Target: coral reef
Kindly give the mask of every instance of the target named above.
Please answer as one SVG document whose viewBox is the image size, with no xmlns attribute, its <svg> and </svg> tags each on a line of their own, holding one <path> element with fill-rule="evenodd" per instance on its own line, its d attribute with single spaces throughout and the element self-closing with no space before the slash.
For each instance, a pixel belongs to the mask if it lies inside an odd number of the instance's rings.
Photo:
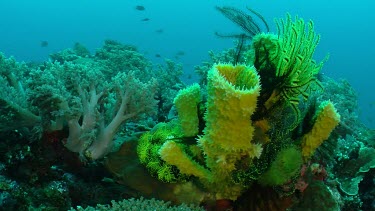
<svg viewBox="0 0 375 211">
<path fill-rule="evenodd" d="M 116 134 L 124 122 L 135 121 L 147 115 L 151 116 L 157 113 L 158 106 L 167 108 L 173 99 L 161 98 L 157 102 L 156 95 L 159 88 L 166 92 L 176 83 L 166 82 L 166 71 L 173 71 L 175 67 L 172 62 L 168 61 L 168 69 L 159 67 L 158 71 L 152 71 L 149 63 L 134 47 L 123 45 L 114 41 L 106 41 L 104 47 L 98 50 L 94 56 L 88 55 L 84 49 L 77 44 L 74 49 L 66 50 L 52 55 L 52 60 L 35 68 L 29 68 L 24 64 L 17 63 L 13 58 L 6 59 L 2 54 L 0 58 L 2 84 L 4 92 L 1 92 L 1 113 L 3 118 L 13 124 L 1 125 L 2 131 L 11 131 L 13 126 L 36 128 L 41 134 L 45 131 L 53 131 L 60 130 L 66 126 L 69 130 L 69 135 L 64 143 L 69 150 L 79 153 L 82 159 L 96 160 L 102 158 L 111 151 Z M 163 87 L 157 84 L 163 82 Z M 171 72 L 168 76 L 174 76 Z M 178 70 L 175 75 L 179 76 Z M 130 58 L 125 60 L 121 58 Z"/>
<path fill-rule="evenodd" d="M 25 64 L 0 54 L 0 172 L 1 208 L 7 210 L 194 210 L 313 210 L 374 210 L 375 134 L 358 121 L 357 95 L 346 81 L 335 81 L 319 73 L 326 59 L 318 63 L 312 58 L 320 38 L 315 31 L 313 22 L 288 16 L 276 20 L 277 33 L 262 33 L 250 15 L 231 7 L 217 7 L 221 12 L 243 29 L 253 41 L 249 45 L 239 40 L 237 47 L 216 54 L 210 51 L 211 60 L 195 68 L 201 76 L 200 83 L 187 86 L 180 80 L 182 67 L 167 59 L 164 65 L 154 65 L 133 46 L 122 44 L 112 40 L 105 41 L 104 46 L 92 54 L 78 42 L 73 47 L 51 55 L 50 61 L 39 64 Z M 248 9 L 263 21 L 262 16 Z"/>
<path fill-rule="evenodd" d="M 52 55 L 50 61 L 42 63 L 19 63 L 13 58 L 7 58 L 0 53 L 0 130 L 1 172 L 2 208 L 9 210 L 46 209 L 58 209 L 66 210 L 70 207 L 80 205 L 85 206 L 100 203 L 108 203 L 112 200 L 120 200 L 135 193 L 125 187 L 119 187 L 108 178 L 112 177 L 99 161 L 109 153 L 118 150 L 127 137 L 137 136 L 153 127 L 158 119 L 156 112 L 160 111 L 160 117 L 168 116 L 167 112 L 160 109 L 170 110 L 176 91 L 184 85 L 178 78 L 181 74 L 181 67 L 170 60 L 166 61 L 166 65 L 159 65 L 154 69 L 149 61 L 133 47 L 113 41 L 106 41 L 103 48 L 98 49 L 98 53 L 93 55 L 83 46 L 77 43 L 73 49 L 67 49 Z M 162 97 L 156 96 L 159 90 L 165 91 Z M 122 59 L 124 55 L 131 60 Z"/>
</svg>

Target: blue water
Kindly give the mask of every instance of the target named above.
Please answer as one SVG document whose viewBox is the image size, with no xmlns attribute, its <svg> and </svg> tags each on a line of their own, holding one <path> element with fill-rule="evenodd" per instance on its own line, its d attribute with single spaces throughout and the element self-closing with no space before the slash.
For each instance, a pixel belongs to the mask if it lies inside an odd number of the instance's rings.
<svg viewBox="0 0 375 211">
<path fill-rule="evenodd" d="M 369 0 L 353 1 L 334 0 L 298 1 L 276 1 L 268 0 L 258 1 L 170 0 L 150 0 L 146 1 L 132 0 L 27 0 L 0 0 L 0 51 L 9 56 L 14 55 L 17 60 L 34 61 L 42 61 L 48 59 L 48 55 L 63 49 L 72 47 L 75 42 L 80 42 L 93 52 L 102 45 L 105 39 L 113 39 L 123 43 L 135 45 L 154 62 L 162 63 L 164 58 L 174 59 L 179 50 L 186 53 L 177 60 L 183 64 L 186 76 L 194 72 L 194 66 L 208 59 L 207 50 L 214 50 L 218 51 L 233 46 L 233 41 L 217 38 L 213 32 L 218 31 L 223 33 L 239 31 L 239 29 L 213 8 L 217 5 L 222 6 L 228 5 L 244 9 L 248 5 L 262 14 L 266 19 L 271 27 L 271 31 L 275 31 L 273 17 L 285 17 L 286 12 L 302 17 L 306 20 L 311 19 L 315 21 L 316 31 L 323 36 L 315 54 L 316 59 L 322 59 L 329 52 L 331 56 L 322 71 L 331 77 L 348 79 L 359 94 L 360 116 L 364 123 L 375 129 L 375 41 L 374 37 L 375 23 L 375 3 Z M 142 5 L 147 9 L 143 11 L 135 10 L 135 5 Z M 40 47 L 41 41 L 48 41 L 48 47 Z M 186 78 L 187 82 L 191 82 L 196 78 L 190 79 Z M 160 54 L 162 58 L 157 58 L 154 54 Z M 140 21 L 148 17 L 150 21 Z M 156 33 L 160 29 L 163 33 Z"/>
</svg>

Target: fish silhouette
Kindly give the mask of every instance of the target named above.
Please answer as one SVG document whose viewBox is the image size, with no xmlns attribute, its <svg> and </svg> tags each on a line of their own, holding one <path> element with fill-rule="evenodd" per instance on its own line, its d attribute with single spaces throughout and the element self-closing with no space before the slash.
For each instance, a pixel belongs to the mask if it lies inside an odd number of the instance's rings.
<svg viewBox="0 0 375 211">
<path fill-rule="evenodd" d="M 40 46 L 43 47 L 48 47 L 48 41 L 41 41 Z"/>
<path fill-rule="evenodd" d="M 163 33 L 165 31 L 163 29 L 159 29 L 154 31 L 157 33 Z"/>
<path fill-rule="evenodd" d="M 141 5 L 137 5 L 135 8 L 136 10 L 143 11 L 145 10 L 145 7 Z"/>
</svg>

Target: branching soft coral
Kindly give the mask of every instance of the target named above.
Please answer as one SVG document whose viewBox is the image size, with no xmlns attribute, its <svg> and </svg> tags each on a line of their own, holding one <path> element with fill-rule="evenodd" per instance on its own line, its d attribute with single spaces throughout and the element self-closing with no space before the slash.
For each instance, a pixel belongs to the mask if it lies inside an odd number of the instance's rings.
<svg viewBox="0 0 375 211">
<path fill-rule="evenodd" d="M 119 103 L 118 109 L 116 114 L 109 124 L 105 127 L 105 121 L 101 117 L 99 123 L 97 139 L 92 144 L 85 152 L 85 156 L 95 160 L 102 157 L 110 151 L 114 137 L 122 123 L 130 119 L 136 118 L 145 113 L 151 114 L 155 111 L 156 101 L 154 97 L 156 86 L 156 82 L 154 79 L 148 83 L 144 83 L 135 78 L 133 73 L 126 74 L 124 73 L 120 73 L 114 78 L 115 82 L 115 89 L 117 89 L 117 99 Z"/>
<path fill-rule="evenodd" d="M 0 132 L 9 131 L 22 127 L 37 128 L 40 136 L 43 132 L 50 132 L 67 128 L 69 131 L 65 140 L 63 140 L 65 147 L 69 150 L 77 153 L 84 159 L 96 160 L 101 158 L 114 149 L 113 144 L 117 134 L 124 122 L 135 121 L 154 114 L 166 103 L 173 100 L 171 93 L 166 99 L 156 95 L 157 90 L 165 95 L 169 93 L 176 92 L 178 88 L 172 88 L 177 79 L 168 81 L 172 75 L 178 78 L 182 73 L 181 69 L 172 62 L 167 62 L 167 67 L 155 71 L 149 61 L 133 47 L 113 41 L 106 41 L 104 47 L 98 50 L 93 56 L 85 49 L 83 54 L 78 54 L 77 50 L 64 51 L 51 56 L 51 60 L 42 64 L 30 66 L 17 62 L 12 58 L 7 58 L 0 52 L 0 119 Z M 157 80 L 163 87 L 157 86 Z M 155 115 L 150 119 L 158 119 Z M 160 115 L 166 116 L 167 111 Z M 159 81 L 169 82 L 167 84 Z"/>
<path fill-rule="evenodd" d="M 91 63 L 83 64 L 75 64 L 68 62 L 63 64 L 55 63 L 48 64 L 44 70 L 34 70 L 29 74 L 32 76 L 29 85 L 34 91 L 33 104 L 43 111 L 48 111 L 43 114 L 44 122 L 49 123 L 47 129 L 54 130 L 59 129 L 59 125 L 66 122 L 69 129 L 69 135 L 64 145 L 71 151 L 76 152 L 85 157 L 94 160 L 102 158 L 111 151 L 114 138 L 120 127 L 126 120 L 138 118 L 144 114 L 152 114 L 155 110 L 157 102 L 154 98 L 156 91 L 156 80 L 151 80 L 146 83 L 142 82 L 135 77 L 134 72 L 121 72 L 112 78 L 111 83 L 109 83 L 100 68 Z"/>
</svg>

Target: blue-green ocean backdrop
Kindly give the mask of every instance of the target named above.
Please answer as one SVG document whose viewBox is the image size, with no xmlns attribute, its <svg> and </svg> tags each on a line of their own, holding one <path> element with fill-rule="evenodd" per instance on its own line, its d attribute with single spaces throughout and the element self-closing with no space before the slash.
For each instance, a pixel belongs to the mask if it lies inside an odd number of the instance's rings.
<svg viewBox="0 0 375 211">
<path fill-rule="evenodd" d="M 92 51 L 100 47 L 105 39 L 112 39 L 127 44 L 133 44 L 150 59 L 154 62 L 162 63 L 164 58 L 170 58 L 183 64 L 185 73 L 185 81 L 189 83 L 197 79 L 194 75 L 194 66 L 208 59 L 207 50 L 219 51 L 233 46 L 233 40 L 217 38 L 215 31 L 224 33 L 237 32 L 241 30 L 216 10 L 214 6 L 233 6 L 244 10 L 246 5 L 251 7 L 262 14 L 268 22 L 272 31 L 275 31 L 274 18 L 284 17 L 287 12 L 293 15 L 298 15 L 306 20 L 311 19 L 315 22 L 316 31 L 321 34 L 321 40 L 315 55 L 316 60 L 321 60 L 329 52 L 330 58 L 323 68 L 323 73 L 337 79 L 342 78 L 348 79 L 359 95 L 360 113 L 361 119 L 370 127 L 375 128 L 375 41 L 374 37 L 375 25 L 375 3 L 369 0 L 353 1 L 337 0 L 295 1 L 287 1 L 265 0 L 261 1 L 197 0 L 144 0 L 63 0 L 0 0 L 0 51 L 4 52 L 6 56 L 13 56 L 19 61 L 42 61 L 48 59 L 49 54 L 71 47 L 78 41 Z M 146 10 L 135 10 L 136 5 L 143 5 Z M 49 42 L 47 46 L 40 46 L 43 41 Z"/>
</svg>

